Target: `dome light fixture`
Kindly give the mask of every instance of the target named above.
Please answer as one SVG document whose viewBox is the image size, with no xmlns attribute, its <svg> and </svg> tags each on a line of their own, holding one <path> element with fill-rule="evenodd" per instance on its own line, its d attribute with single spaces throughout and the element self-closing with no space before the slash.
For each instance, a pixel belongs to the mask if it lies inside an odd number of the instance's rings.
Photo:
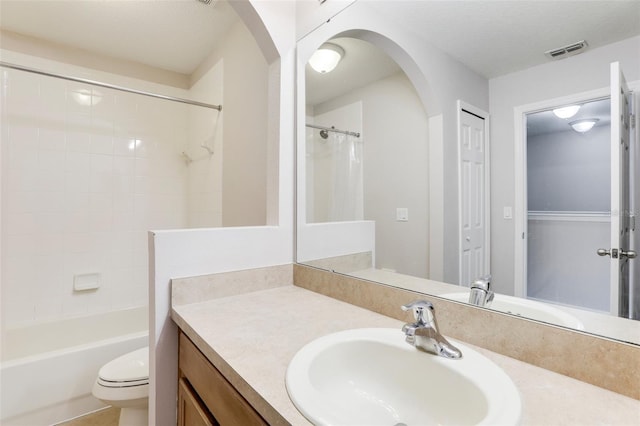
<svg viewBox="0 0 640 426">
<path fill-rule="evenodd" d="M 567 119 L 573 117 L 577 113 L 580 108 L 580 105 L 571 105 L 563 107 L 554 109 L 553 108 L 553 113 L 559 118 L 563 119 Z"/>
<path fill-rule="evenodd" d="M 324 43 L 314 52 L 309 61 L 309 65 L 318 73 L 326 73 L 330 72 L 334 69 L 345 54 L 344 50 L 338 45 L 331 43 Z"/>
<path fill-rule="evenodd" d="M 569 123 L 575 132 L 584 133 L 590 131 L 599 120 L 600 119 L 594 118 L 590 118 L 588 119 L 584 119 L 573 121 Z"/>
</svg>

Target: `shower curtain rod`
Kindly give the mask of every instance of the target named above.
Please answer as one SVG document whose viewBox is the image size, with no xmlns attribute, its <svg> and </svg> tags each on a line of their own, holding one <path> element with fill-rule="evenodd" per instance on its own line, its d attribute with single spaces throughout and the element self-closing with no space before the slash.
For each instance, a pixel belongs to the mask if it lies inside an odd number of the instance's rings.
<svg viewBox="0 0 640 426">
<path fill-rule="evenodd" d="M 310 124 L 306 124 L 306 127 L 308 127 L 316 129 L 329 131 L 348 135 L 357 137 L 359 138 L 360 137 L 360 133 L 359 132 L 355 132 L 336 129 L 333 127 L 327 127 L 314 125 Z"/>
<path fill-rule="evenodd" d="M 198 106 L 222 111 L 222 106 L 199 102 L 187 99 L 164 95 L 138 90 L 96 81 L 43 71 L 36 69 L 1 61 L 0 62 L 0 67 L 8 68 L 27 72 L 70 81 L 87 84 L 110 89 L 161 99 L 171 101 Z"/>
</svg>

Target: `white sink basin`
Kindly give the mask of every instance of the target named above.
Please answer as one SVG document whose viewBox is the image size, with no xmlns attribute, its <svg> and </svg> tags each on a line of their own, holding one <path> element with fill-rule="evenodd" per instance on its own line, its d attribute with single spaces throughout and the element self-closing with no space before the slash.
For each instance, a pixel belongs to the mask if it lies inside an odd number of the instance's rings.
<svg viewBox="0 0 640 426">
<path fill-rule="evenodd" d="M 490 309 L 523 317 L 536 320 L 580 330 L 585 329 L 581 321 L 569 313 L 544 303 L 539 302 L 532 300 L 503 295 L 496 294 L 493 300 L 489 306 Z M 469 293 L 461 292 L 440 295 L 441 297 L 461 302 L 468 302 L 469 298 Z"/>
<path fill-rule="evenodd" d="M 463 359 L 454 360 L 422 352 L 404 341 L 404 335 L 400 329 L 372 328 L 349 330 L 328 335 L 315 340 L 305 346 L 294 356 L 287 369 L 286 385 L 290 398 L 301 413 L 315 425 L 364 425 L 368 426 L 421 425 L 515 425 L 519 423 L 521 408 L 519 392 L 509 377 L 495 364 L 477 352 L 456 341 L 451 342 L 463 352 Z"/>
</svg>

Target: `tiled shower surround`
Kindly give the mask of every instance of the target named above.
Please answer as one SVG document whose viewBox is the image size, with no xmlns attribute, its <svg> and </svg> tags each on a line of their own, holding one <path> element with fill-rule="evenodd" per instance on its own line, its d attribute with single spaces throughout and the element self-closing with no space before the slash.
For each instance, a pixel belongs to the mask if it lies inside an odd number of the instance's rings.
<svg viewBox="0 0 640 426">
<path fill-rule="evenodd" d="M 190 167 L 200 164 L 188 165 L 182 152 L 190 152 L 188 129 L 195 117 L 205 115 L 209 124 L 218 118 L 217 111 L 201 112 L 198 107 L 1 68 L 2 88 L 2 277 L 3 326 L 7 328 L 40 321 L 112 310 L 148 304 L 147 231 L 151 229 L 186 228 L 189 223 L 188 198 L 194 186 L 189 184 Z M 99 273 L 99 290 L 74 291 L 74 275 Z M 200 192 L 204 183 L 198 179 Z"/>
</svg>

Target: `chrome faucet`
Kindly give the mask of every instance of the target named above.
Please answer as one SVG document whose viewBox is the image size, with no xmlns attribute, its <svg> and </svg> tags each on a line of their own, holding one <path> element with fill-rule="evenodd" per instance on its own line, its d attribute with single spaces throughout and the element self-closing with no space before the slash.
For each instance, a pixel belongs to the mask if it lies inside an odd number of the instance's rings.
<svg viewBox="0 0 640 426">
<path fill-rule="evenodd" d="M 439 333 L 436 321 L 434 308 L 431 302 L 424 300 L 418 300 L 402 306 L 403 311 L 413 310 L 414 317 L 417 322 L 405 324 L 402 329 L 406 336 L 406 341 L 417 348 L 426 352 L 452 359 L 458 359 L 463 357 L 461 351 L 447 341 L 446 338 Z"/>
<path fill-rule="evenodd" d="M 469 302 L 470 304 L 482 307 L 488 307 L 494 298 L 495 294 L 490 288 L 491 284 L 491 275 L 487 275 L 477 279 L 472 283 L 470 287 Z"/>
</svg>

